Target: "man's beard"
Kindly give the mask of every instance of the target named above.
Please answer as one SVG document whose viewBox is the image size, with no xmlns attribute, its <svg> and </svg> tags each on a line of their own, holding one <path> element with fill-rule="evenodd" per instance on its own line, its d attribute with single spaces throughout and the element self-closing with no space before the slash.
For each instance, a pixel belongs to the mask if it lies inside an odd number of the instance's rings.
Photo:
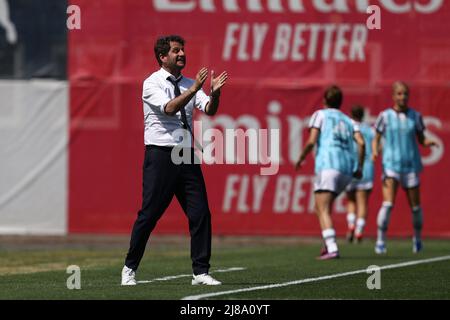
<svg viewBox="0 0 450 320">
<path fill-rule="evenodd" d="M 175 62 L 175 67 L 180 68 L 184 68 L 184 67 L 186 64 L 186 59 L 177 59 Z M 179 63 L 180 61 L 184 64 L 182 66 L 178 65 L 178 61 Z"/>
</svg>

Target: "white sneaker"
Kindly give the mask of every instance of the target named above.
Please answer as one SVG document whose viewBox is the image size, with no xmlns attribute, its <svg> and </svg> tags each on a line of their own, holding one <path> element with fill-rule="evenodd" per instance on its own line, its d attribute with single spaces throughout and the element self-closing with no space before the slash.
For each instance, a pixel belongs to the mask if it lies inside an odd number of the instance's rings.
<svg viewBox="0 0 450 320">
<path fill-rule="evenodd" d="M 223 284 L 219 281 L 213 278 L 213 277 L 206 273 L 198 275 L 193 275 L 192 284 L 193 285 L 220 285 Z"/>
<path fill-rule="evenodd" d="M 122 286 L 129 286 L 136 285 L 137 283 L 135 279 L 135 271 L 134 271 L 126 266 L 124 266 L 122 270 L 122 274 L 121 283 Z"/>
<path fill-rule="evenodd" d="M 375 248 L 375 253 L 378 254 L 385 254 L 387 253 L 387 249 L 385 243 L 383 242 L 377 242 Z"/>
</svg>

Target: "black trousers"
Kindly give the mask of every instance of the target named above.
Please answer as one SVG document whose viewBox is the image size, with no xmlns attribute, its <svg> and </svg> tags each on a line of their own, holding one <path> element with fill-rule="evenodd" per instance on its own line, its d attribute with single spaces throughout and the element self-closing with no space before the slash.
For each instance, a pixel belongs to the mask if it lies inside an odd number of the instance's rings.
<svg viewBox="0 0 450 320">
<path fill-rule="evenodd" d="M 133 226 L 130 243 L 130 247 L 124 265 L 136 271 L 144 254 L 147 242 L 151 233 L 155 227 L 157 222 L 171 202 L 174 195 L 176 196 L 189 221 L 189 228 L 191 239 L 191 254 L 193 273 L 196 275 L 208 272 L 210 266 L 209 262 L 211 254 L 211 216 L 208 204 L 206 189 L 201 169 L 199 164 L 174 164 L 171 159 L 171 147 L 162 147 L 150 145 L 146 147 L 143 171 L 143 196 L 142 207 Z M 193 149 L 188 150 L 193 156 Z"/>
</svg>

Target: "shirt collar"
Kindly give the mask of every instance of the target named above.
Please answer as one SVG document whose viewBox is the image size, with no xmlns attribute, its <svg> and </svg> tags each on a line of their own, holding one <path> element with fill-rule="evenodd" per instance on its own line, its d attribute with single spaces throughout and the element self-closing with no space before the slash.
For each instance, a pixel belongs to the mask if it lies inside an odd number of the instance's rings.
<svg viewBox="0 0 450 320">
<path fill-rule="evenodd" d="M 183 77 L 180 73 L 180 76 L 177 78 L 176 78 L 170 73 L 163 68 L 161 66 L 160 72 L 164 78 L 165 79 L 169 78 L 169 77 L 174 80 L 177 81 L 181 80 L 182 76 Z"/>
<path fill-rule="evenodd" d="M 342 112 L 340 109 L 328 107 L 327 106 L 323 106 L 323 109 L 326 110 L 330 110 L 340 112 Z"/>
<path fill-rule="evenodd" d="M 393 105 L 391 108 L 396 114 L 405 113 L 403 114 L 408 114 L 410 110 L 410 109 L 409 105 L 406 110 L 400 111 L 396 110 Z"/>
</svg>

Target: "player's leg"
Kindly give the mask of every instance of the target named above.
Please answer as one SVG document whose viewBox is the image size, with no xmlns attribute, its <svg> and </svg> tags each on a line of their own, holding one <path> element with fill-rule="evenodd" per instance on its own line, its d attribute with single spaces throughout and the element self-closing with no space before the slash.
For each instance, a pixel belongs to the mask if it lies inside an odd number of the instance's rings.
<svg viewBox="0 0 450 320">
<path fill-rule="evenodd" d="M 317 191 L 314 193 L 315 201 L 316 213 L 318 217 L 322 233 L 326 248 L 326 252 L 322 253 L 321 257 L 325 259 L 334 258 L 339 256 L 338 249 L 336 241 L 336 235 L 331 218 L 331 214 L 332 204 L 336 196 L 335 194 L 329 191 Z"/>
<path fill-rule="evenodd" d="M 356 223 L 356 214 L 357 210 L 356 197 L 356 190 L 354 189 L 349 189 L 346 193 L 347 199 L 347 234 L 346 239 L 347 237 L 348 242 L 352 242 L 354 238 L 355 227 Z"/>
<path fill-rule="evenodd" d="M 196 164 L 185 164 L 179 177 L 176 192 L 176 196 L 180 204 L 188 218 L 189 222 L 189 227 L 191 238 L 191 252 L 192 266 L 194 277 L 191 284 L 220 285 L 221 283 L 208 275 L 210 265 L 209 263 L 211 255 L 211 215 L 208 203 L 206 188 L 200 165 Z"/>
<path fill-rule="evenodd" d="M 385 239 L 386 241 L 386 233 L 388 226 L 398 187 L 398 182 L 395 178 L 391 177 L 385 177 L 383 180 L 382 186 L 383 202 L 381 207 L 379 210 L 377 218 L 377 225 L 378 229 L 377 236 L 377 240 L 375 249 L 376 253 L 386 253 Z"/>
<path fill-rule="evenodd" d="M 326 250 L 321 253 L 320 259 L 329 259 L 338 258 L 339 256 L 338 248 L 336 242 L 336 236 L 331 217 L 332 205 L 337 195 L 344 191 L 353 178 L 343 174 L 337 170 L 323 170 L 316 175 L 314 183 L 314 191 L 316 211 L 322 231 L 322 235 L 325 242 Z"/>
<path fill-rule="evenodd" d="M 128 253 L 125 260 L 125 266 L 134 271 L 136 271 L 143 256 L 148 239 L 157 222 L 164 212 L 170 203 L 175 191 L 175 185 L 180 166 L 175 165 L 171 160 L 171 153 L 169 149 L 147 147 L 145 155 L 143 171 L 143 197 L 141 210 L 138 212 L 138 216 L 133 226 Z"/>
<path fill-rule="evenodd" d="M 412 214 L 413 226 L 414 230 L 413 243 L 413 252 L 416 253 L 422 250 L 422 242 L 421 235 L 423 224 L 423 214 L 421 206 L 420 197 L 420 192 L 419 179 L 417 173 L 406 174 L 404 184 L 406 193 L 408 200 L 409 205 L 411 209 Z"/>
<path fill-rule="evenodd" d="M 356 191 L 357 216 L 355 230 L 355 237 L 359 243 L 360 242 L 362 241 L 363 233 L 364 228 L 366 223 L 368 208 L 368 200 L 370 196 L 371 192 L 371 189 L 366 190 L 362 189 Z"/>
</svg>

